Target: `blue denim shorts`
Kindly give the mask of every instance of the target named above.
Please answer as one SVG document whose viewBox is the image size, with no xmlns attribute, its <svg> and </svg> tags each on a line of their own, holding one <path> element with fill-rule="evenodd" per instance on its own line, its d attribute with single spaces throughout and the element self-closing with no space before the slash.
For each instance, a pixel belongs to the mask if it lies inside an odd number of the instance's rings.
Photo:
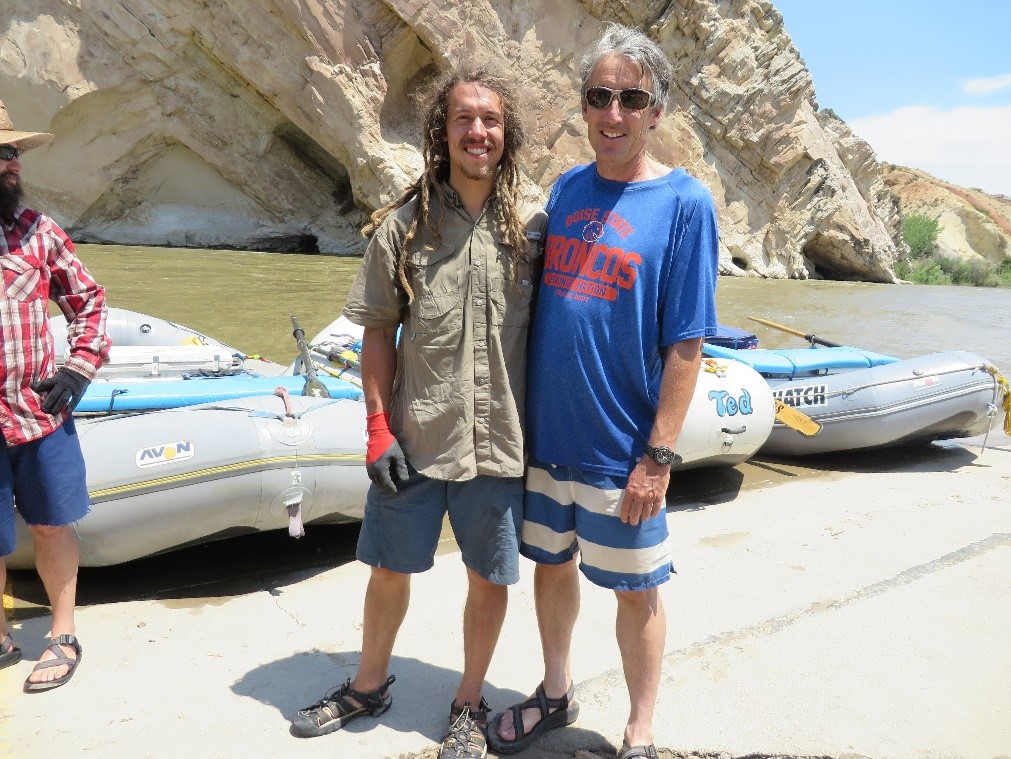
<svg viewBox="0 0 1011 759">
<path fill-rule="evenodd" d="M 14 504 L 28 525 L 61 526 L 75 522 L 87 514 L 90 504 L 86 479 L 85 463 L 73 419 L 69 417 L 64 424 L 43 438 L 11 447 L 0 437 L 0 557 L 12 554 L 16 546 Z"/>
<path fill-rule="evenodd" d="M 364 517 L 357 548 L 357 558 L 364 563 L 402 573 L 420 573 L 432 567 L 444 520 L 447 513 L 465 565 L 489 582 L 505 585 L 519 580 L 519 535 L 524 491 L 522 478 L 483 476 L 464 481 L 445 481 L 428 478 L 409 467 L 409 480 L 399 484 L 396 495 L 387 495 L 373 484 L 368 491 Z"/>
</svg>

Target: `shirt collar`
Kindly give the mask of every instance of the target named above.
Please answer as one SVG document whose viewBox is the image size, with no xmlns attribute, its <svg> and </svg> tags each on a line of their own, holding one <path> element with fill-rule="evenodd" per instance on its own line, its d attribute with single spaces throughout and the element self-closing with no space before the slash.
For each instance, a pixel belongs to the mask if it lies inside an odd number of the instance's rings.
<svg viewBox="0 0 1011 759">
<path fill-rule="evenodd" d="M 12 229 L 20 220 L 27 209 L 24 205 L 19 205 L 14 207 L 13 212 L 13 219 L 10 220 L 0 217 L 0 225 L 6 230 Z"/>
<path fill-rule="evenodd" d="M 453 207 L 462 208 L 463 204 L 456 190 L 450 185 L 448 181 L 444 181 L 440 183 L 443 198 L 447 205 Z M 485 203 L 484 208 L 486 210 L 492 207 L 497 201 L 497 196 L 494 192 Z"/>
</svg>

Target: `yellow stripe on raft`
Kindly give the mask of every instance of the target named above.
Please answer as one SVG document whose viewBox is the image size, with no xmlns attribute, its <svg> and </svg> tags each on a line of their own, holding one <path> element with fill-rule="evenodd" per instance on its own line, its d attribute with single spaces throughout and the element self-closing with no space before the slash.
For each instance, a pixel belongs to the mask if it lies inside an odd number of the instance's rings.
<svg viewBox="0 0 1011 759">
<path fill-rule="evenodd" d="M 112 496 L 121 496 L 139 490 L 146 490 L 168 485 L 177 485 L 192 480 L 201 479 L 273 465 L 310 464 L 310 465 L 343 462 L 354 464 L 364 464 L 365 458 L 364 454 L 301 454 L 296 456 L 286 456 L 255 459 L 147 480 L 135 483 L 92 491 L 88 494 L 92 501 L 106 499 Z"/>
</svg>

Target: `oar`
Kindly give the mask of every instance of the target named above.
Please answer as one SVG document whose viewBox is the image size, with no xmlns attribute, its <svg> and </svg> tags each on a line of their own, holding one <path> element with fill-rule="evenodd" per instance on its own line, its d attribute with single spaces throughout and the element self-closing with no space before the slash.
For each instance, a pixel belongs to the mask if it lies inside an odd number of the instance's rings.
<svg viewBox="0 0 1011 759">
<path fill-rule="evenodd" d="M 807 340 L 811 343 L 829 347 L 843 347 L 841 344 L 820 338 L 813 334 L 808 334 L 770 321 L 755 317 L 749 316 L 748 318 L 752 320 L 790 334 L 801 337 Z"/>
<path fill-rule="evenodd" d="M 296 340 L 301 356 L 307 379 L 303 388 L 302 396 L 309 396 L 321 398 L 330 398 L 329 392 L 324 384 L 318 379 L 309 353 L 308 346 L 305 340 L 304 333 L 300 327 L 296 316 L 291 314 L 291 320 L 293 327 L 293 335 Z"/>
<path fill-rule="evenodd" d="M 775 403 L 775 418 L 784 425 L 806 436 L 814 436 L 821 430 L 822 426 L 821 424 L 802 412 L 780 400 L 776 398 Z"/>
</svg>

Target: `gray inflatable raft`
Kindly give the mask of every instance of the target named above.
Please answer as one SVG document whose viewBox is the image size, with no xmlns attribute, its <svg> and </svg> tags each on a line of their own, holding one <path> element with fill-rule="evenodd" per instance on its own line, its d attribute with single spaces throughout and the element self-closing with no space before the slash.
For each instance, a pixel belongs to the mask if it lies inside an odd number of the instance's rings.
<svg viewBox="0 0 1011 759">
<path fill-rule="evenodd" d="M 959 351 L 933 353 L 903 360 L 853 348 L 821 348 L 790 350 L 737 350 L 705 345 L 704 354 L 737 360 L 755 368 L 769 383 L 774 397 L 803 412 L 822 425 L 820 432 L 809 437 L 777 422 L 759 453 L 794 456 L 891 446 L 975 436 L 988 432 L 996 418 L 1003 395 L 990 362 L 977 354 Z"/>
<path fill-rule="evenodd" d="M 365 409 L 362 401 L 264 395 L 223 402 L 137 414 L 75 419 L 85 457 L 91 501 L 90 513 L 74 525 L 80 542 L 82 567 L 111 565 L 190 545 L 257 531 L 286 528 L 298 535 L 302 523 L 336 523 L 361 520 L 369 481 L 364 466 Z M 18 549 L 8 559 L 8 566 L 15 569 L 33 567 L 33 545 L 26 525 L 18 518 Z"/>
</svg>

